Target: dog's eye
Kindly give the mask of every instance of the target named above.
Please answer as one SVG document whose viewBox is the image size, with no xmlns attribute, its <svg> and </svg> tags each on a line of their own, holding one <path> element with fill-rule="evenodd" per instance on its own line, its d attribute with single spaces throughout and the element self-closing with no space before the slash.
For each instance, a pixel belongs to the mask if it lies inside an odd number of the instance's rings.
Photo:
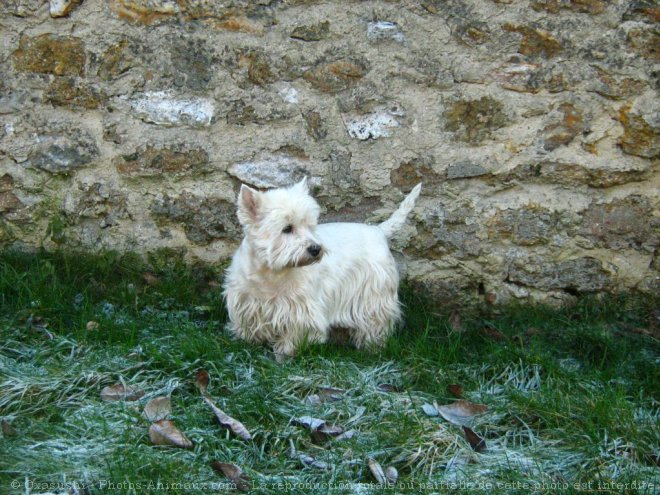
<svg viewBox="0 0 660 495">
<path fill-rule="evenodd" d="M 287 234 L 289 234 L 293 232 L 293 226 L 290 224 L 289 223 L 282 231 L 282 233 Z"/>
</svg>

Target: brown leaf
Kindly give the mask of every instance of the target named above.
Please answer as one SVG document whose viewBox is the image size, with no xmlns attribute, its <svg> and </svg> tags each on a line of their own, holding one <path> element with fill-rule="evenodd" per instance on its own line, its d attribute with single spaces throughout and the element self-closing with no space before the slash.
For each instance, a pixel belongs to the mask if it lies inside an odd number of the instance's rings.
<svg viewBox="0 0 660 495">
<path fill-rule="evenodd" d="M 101 392 L 101 398 L 105 401 L 120 401 L 118 400 L 134 401 L 139 399 L 144 395 L 144 391 L 119 383 L 113 385 L 104 387 Z"/>
<path fill-rule="evenodd" d="M 338 425 L 331 425 L 324 424 L 315 430 L 312 430 L 311 435 L 313 441 L 317 444 L 321 444 L 328 440 L 329 438 L 333 437 L 337 437 L 344 433 L 344 428 Z"/>
<path fill-rule="evenodd" d="M 195 385 L 199 390 L 202 395 L 206 394 L 208 386 L 210 382 L 210 377 L 208 371 L 204 369 L 197 371 L 195 378 Z"/>
<path fill-rule="evenodd" d="M 159 396 L 149 401 L 144 408 L 143 414 L 149 421 L 154 422 L 166 418 L 171 412 L 171 401 L 169 397 Z"/>
<path fill-rule="evenodd" d="M 539 329 L 535 327 L 529 327 L 525 332 L 525 336 L 528 337 L 537 336 L 542 334 L 543 333 L 542 330 Z"/>
<path fill-rule="evenodd" d="M 438 407 L 438 411 L 442 417 L 451 423 L 460 426 L 465 426 L 470 424 L 473 417 L 484 413 L 488 411 L 488 407 L 481 404 L 475 404 L 463 399 L 454 402 L 454 403 Z"/>
<path fill-rule="evenodd" d="M 342 389 L 331 387 L 320 387 L 319 390 L 319 395 L 324 401 L 329 402 L 339 401 L 343 399 L 343 394 L 346 392 Z"/>
<path fill-rule="evenodd" d="M 314 431 L 325 425 L 325 420 L 320 419 L 307 416 L 303 416 L 298 418 L 294 418 L 292 422 L 295 424 L 299 425 Z"/>
<path fill-rule="evenodd" d="M 252 436 L 244 425 L 239 421 L 226 414 L 221 410 L 208 398 L 204 397 L 204 401 L 210 406 L 216 417 L 221 425 L 231 430 L 236 435 L 245 440 L 251 440 Z"/>
<path fill-rule="evenodd" d="M 397 482 L 398 478 L 398 473 L 397 469 L 392 466 L 390 466 L 385 469 L 384 473 L 387 480 L 389 484 L 394 484 Z"/>
<path fill-rule="evenodd" d="M 490 326 L 487 326 L 481 329 L 481 334 L 485 337 L 491 338 L 493 340 L 499 341 L 506 340 L 506 336 L 501 332 L 495 328 Z"/>
<path fill-rule="evenodd" d="M 86 325 L 86 330 L 89 331 L 93 331 L 98 330 L 100 326 L 98 322 L 94 321 L 88 321 Z"/>
<path fill-rule="evenodd" d="M 460 315 L 457 311 L 453 311 L 449 318 L 449 325 L 453 331 L 459 333 L 463 333 L 465 330 L 462 323 L 462 319 Z"/>
<path fill-rule="evenodd" d="M 142 273 L 142 278 L 147 285 L 152 286 L 158 285 L 160 283 L 160 279 L 157 276 L 150 272 L 146 272 Z"/>
<path fill-rule="evenodd" d="M 162 419 L 155 422 L 149 427 L 149 435 L 151 442 L 155 445 L 163 445 L 174 446 L 182 448 L 192 448 L 193 444 L 174 424 L 171 420 Z"/>
<path fill-rule="evenodd" d="M 357 431 L 355 430 L 348 430 L 341 434 L 335 438 L 335 441 L 340 441 L 350 439 L 354 437 L 357 433 Z"/>
<path fill-rule="evenodd" d="M 368 461 L 369 470 L 379 484 L 387 484 L 387 478 L 380 464 L 372 458 L 369 458 Z"/>
<path fill-rule="evenodd" d="M 304 402 L 309 405 L 319 405 L 323 403 L 323 401 L 319 395 L 317 394 L 312 394 L 306 397 Z"/>
<path fill-rule="evenodd" d="M 453 396 L 457 398 L 461 398 L 463 391 L 463 387 L 459 384 L 451 384 L 447 386 L 447 388 L 448 392 Z"/>
<path fill-rule="evenodd" d="M 13 427 L 7 420 L 3 420 L 2 419 L 1 424 L 2 433 L 4 437 L 13 437 L 18 435 L 18 433 Z"/>
<path fill-rule="evenodd" d="M 381 391 L 386 392 L 401 392 L 402 390 L 401 388 L 395 385 L 386 383 L 382 383 L 384 384 L 380 384 L 376 387 Z"/>
<path fill-rule="evenodd" d="M 211 467 L 216 471 L 221 473 L 231 481 L 237 490 L 245 492 L 250 490 L 250 478 L 242 472 L 241 468 L 233 464 L 216 461 L 211 463 Z"/>
<path fill-rule="evenodd" d="M 471 429 L 465 426 L 463 426 L 464 433 L 467 440 L 470 444 L 474 451 L 481 453 L 486 450 L 486 441 L 482 438 Z"/>
<path fill-rule="evenodd" d="M 326 470 L 330 467 L 326 462 L 320 461 L 313 457 L 303 453 L 299 454 L 300 461 L 306 466 L 307 466 L 322 470 Z"/>
</svg>

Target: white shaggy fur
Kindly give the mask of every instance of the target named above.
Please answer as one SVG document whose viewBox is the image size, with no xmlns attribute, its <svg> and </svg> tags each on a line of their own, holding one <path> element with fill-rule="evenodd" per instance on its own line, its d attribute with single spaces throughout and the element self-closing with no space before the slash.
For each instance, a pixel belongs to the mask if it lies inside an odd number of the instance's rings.
<svg viewBox="0 0 660 495">
<path fill-rule="evenodd" d="M 358 347 L 381 345 L 401 316 L 398 294 L 399 275 L 386 240 L 403 225 L 421 191 L 421 184 L 417 185 L 388 220 L 377 226 L 353 223 L 332 223 L 317 225 L 320 208 L 309 194 L 305 179 L 292 187 L 259 192 L 243 185 L 239 194 L 237 214 L 245 235 L 226 273 L 224 290 L 230 321 L 229 328 L 234 335 L 247 341 L 270 344 L 278 357 L 293 355 L 298 345 L 305 339 L 316 342 L 325 342 L 332 326 L 350 329 L 352 342 Z"/>
</svg>

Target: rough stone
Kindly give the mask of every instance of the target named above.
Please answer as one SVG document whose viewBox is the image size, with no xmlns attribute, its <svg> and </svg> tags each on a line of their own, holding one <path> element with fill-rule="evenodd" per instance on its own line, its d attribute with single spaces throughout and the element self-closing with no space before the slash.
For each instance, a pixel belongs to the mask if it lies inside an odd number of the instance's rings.
<svg viewBox="0 0 660 495">
<path fill-rule="evenodd" d="M 192 97 L 179 96 L 170 91 L 159 91 L 146 93 L 131 101 L 131 107 L 135 114 L 144 121 L 156 124 L 175 126 L 180 125 L 185 125 L 193 127 L 205 127 L 211 124 L 215 109 L 213 102 L 209 99 Z"/>
<path fill-rule="evenodd" d="M 186 87 L 191 90 L 196 91 L 200 91 L 206 89 L 209 85 L 213 76 L 214 72 L 212 52 L 205 41 L 199 39 L 193 40 L 177 40 L 173 42 L 170 48 L 171 59 L 174 69 L 179 72 Z"/>
<path fill-rule="evenodd" d="M 559 289 L 581 293 L 594 292 L 609 288 L 613 282 L 611 273 L 603 265 L 601 261 L 592 257 L 584 257 L 561 261 L 551 261 L 539 256 L 517 258 L 509 268 L 507 282 L 543 290 Z"/>
<path fill-rule="evenodd" d="M 99 155 L 99 150 L 93 138 L 84 132 L 77 130 L 72 130 L 64 134 L 39 136 L 28 157 L 27 163 L 31 166 L 52 173 L 69 173 L 79 168 L 90 165 Z"/>
<path fill-rule="evenodd" d="M 569 10 L 574 12 L 592 14 L 599 14 L 605 11 L 607 4 L 602 0 L 571 0 L 567 1 L 559 0 L 536 0 L 532 2 L 532 9 L 539 11 L 544 11 L 555 14 L 560 12 L 562 10 Z"/>
<path fill-rule="evenodd" d="M 259 159 L 237 163 L 230 166 L 228 172 L 245 184 L 264 189 L 289 186 L 301 180 L 302 178 L 310 175 L 307 160 L 283 154 L 267 156 Z"/>
<path fill-rule="evenodd" d="M 456 138 L 462 141 L 477 144 L 490 137 L 491 132 L 509 124 L 509 119 L 503 109 L 502 103 L 490 97 L 483 97 L 477 100 L 464 100 L 456 102 L 443 112 L 444 128 L 455 133 Z"/>
<path fill-rule="evenodd" d="M 660 61 L 660 33 L 656 27 L 641 27 L 628 31 L 628 41 L 633 50 L 638 53 L 643 57 L 652 61 L 656 62 Z"/>
<path fill-rule="evenodd" d="M 306 131 L 309 136 L 316 141 L 324 139 L 327 135 L 327 130 L 324 125 L 320 113 L 312 110 L 310 110 L 303 113 L 303 117 L 306 123 Z"/>
<path fill-rule="evenodd" d="M 590 89 L 604 97 L 616 100 L 633 97 L 643 93 L 647 84 L 640 79 L 628 77 L 621 77 L 611 73 L 599 67 L 595 67 L 596 74 L 596 78 L 590 80 Z"/>
<path fill-rule="evenodd" d="M 45 96 L 47 101 L 57 106 L 61 106 L 73 108 L 94 109 L 99 108 L 105 100 L 105 95 L 93 87 L 84 82 L 71 77 L 55 77 L 46 90 Z"/>
<path fill-rule="evenodd" d="M 150 144 L 139 148 L 132 154 L 119 157 L 115 160 L 115 165 L 119 173 L 125 176 L 132 177 L 176 177 L 206 170 L 209 163 L 208 153 L 201 149 L 186 149 L 182 147 L 157 147 Z"/>
<path fill-rule="evenodd" d="M 166 194 L 161 198 L 153 202 L 150 208 L 151 212 L 158 218 L 180 223 L 188 239 L 195 244 L 206 244 L 219 239 L 236 239 L 240 237 L 240 229 L 235 220 L 235 205 L 221 198 L 201 196 L 189 192 L 185 192 L 179 196 L 172 198 Z"/>
<path fill-rule="evenodd" d="M 628 8 L 623 16 L 623 21 L 645 21 L 660 22 L 660 7 L 656 1 L 652 0 L 634 0 L 629 3 Z"/>
<path fill-rule="evenodd" d="M 497 212 L 488 222 L 492 234 L 501 238 L 509 238 L 515 244 L 522 246 L 529 246 L 543 244 L 547 244 L 555 233 L 559 222 L 559 216 L 557 213 L 541 207 L 537 205 L 530 205 L 521 209 L 510 209 Z"/>
<path fill-rule="evenodd" d="M 49 10 L 51 17 L 55 18 L 62 17 L 69 15 L 74 8 L 80 4 L 83 0 L 49 0 Z"/>
<path fill-rule="evenodd" d="M 646 171 L 634 169 L 626 170 L 616 170 L 605 168 L 594 169 L 575 163 L 569 163 L 553 161 L 544 161 L 533 164 L 521 165 L 503 177 L 504 181 L 517 180 L 527 182 L 534 182 L 538 181 L 553 184 L 558 184 L 570 187 L 582 184 L 595 188 L 606 188 L 633 182 L 643 181 L 647 176 Z"/>
<path fill-rule="evenodd" d="M 111 0 L 110 5 L 112 9 L 120 18 L 136 23 L 149 25 L 169 19 L 176 14 L 180 12 L 179 6 L 175 0 Z"/>
<path fill-rule="evenodd" d="M 0 193 L 0 214 L 5 214 L 3 213 L 14 211 L 23 207 L 23 204 L 19 198 L 11 191 L 4 191 Z"/>
<path fill-rule="evenodd" d="M 250 51 L 245 57 L 247 61 L 247 74 L 248 80 L 254 84 L 261 86 L 271 83 L 278 79 L 271 69 L 269 61 L 267 57 L 263 52 L 255 51 Z"/>
<path fill-rule="evenodd" d="M 469 161 L 463 161 L 450 164 L 447 170 L 447 179 L 456 179 L 476 177 L 485 175 L 490 173 L 486 168 L 479 164 Z"/>
<path fill-rule="evenodd" d="M 596 241 L 601 245 L 611 249 L 641 249 L 652 252 L 654 247 L 660 242 L 660 219 L 653 216 L 651 207 L 647 199 L 639 196 L 631 196 L 624 199 L 602 204 L 593 204 L 584 214 L 580 234 Z"/>
<path fill-rule="evenodd" d="M 36 14 L 38 10 L 42 7 L 44 0 L 5 0 L 0 3 L 0 13 L 6 14 L 20 18 L 32 16 Z"/>
<path fill-rule="evenodd" d="M 434 171 L 432 167 L 435 161 L 432 156 L 423 156 L 412 160 L 401 163 L 399 167 L 391 170 L 390 177 L 392 185 L 406 192 L 410 191 L 416 185 L 422 181 L 425 189 L 441 182 L 443 178 Z"/>
<path fill-rule="evenodd" d="M 625 105 L 620 109 L 619 116 L 619 120 L 623 126 L 624 133 L 619 142 L 620 146 L 625 153 L 645 158 L 657 158 L 660 154 L 660 105 L 657 99 L 649 101 L 645 97 L 642 101 L 635 105 Z"/>
<path fill-rule="evenodd" d="M 366 74 L 368 70 L 366 64 L 361 61 L 344 59 L 331 62 L 321 63 L 304 73 L 303 77 L 316 89 L 323 92 L 334 94 L 349 88 L 355 84 Z"/>
<path fill-rule="evenodd" d="M 136 64 L 130 52 L 129 41 L 124 39 L 108 48 L 101 56 L 101 60 L 96 74 L 102 79 L 107 81 L 115 79 L 129 70 Z"/>
<path fill-rule="evenodd" d="M 51 34 L 44 34 L 34 37 L 24 36 L 20 38 L 19 47 L 12 55 L 14 65 L 18 71 L 58 75 L 63 76 L 84 76 L 86 57 L 84 45 L 81 39 L 73 36 L 59 36 Z"/>
<path fill-rule="evenodd" d="M 533 57 L 540 57 L 550 59 L 556 56 L 562 49 L 562 44 L 548 32 L 523 25 L 515 25 L 508 23 L 503 26 L 505 30 L 518 33 L 522 35 L 522 39 L 518 51 L 521 54 Z"/>
<path fill-rule="evenodd" d="M 330 30 L 330 21 L 324 21 L 317 24 L 298 26 L 291 32 L 290 37 L 294 39 L 305 41 L 320 41 L 328 37 Z"/>
<path fill-rule="evenodd" d="M 376 21 L 372 22 L 369 22 L 367 28 L 367 39 L 372 42 L 376 42 L 386 40 L 392 40 L 401 43 L 405 41 L 405 37 L 398 24 L 394 22 L 386 21 Z"/>
<path fill-rule="evenodd" d="M 559 110 L 562 114 L 562 118 L 559 122 L 551 123 L 544 128 L 543 143 L 543 148 L 547 151 L 552 151 L 560 146 L 569 144 L 575 137 L 586 129 L 586 127 L 583 116 L 579 110 L 571 103 L 564 103 L 559 106 Z"/>
<path fill-rule="evenodd" d="M 393 129 L 400 126 L 400 118 L 406 113 L 397 105 L 384 108 L 380 108 L 365 115 L 343 115 L 345 127 L 349 136 L 362 141 L 371 139 L 374 140 L 383 137 L 389 137 Z"/>
<path fill-rule="evenodd" d="M 76 223 L 80 218 L 89 219 L 99 219 L 97 226 L 103 229 L 120 224 L 121 220 L 131 218 L 127 208 L 127 198 L 121 191 L 109 184 L 101 182 L 95 182 L 91 184 L 79 184 L 78 188 L 80 192 L 76 198 L 70 196 L 66 198 L 63 207 L 64 212 L 71 223 Z"/>
<path fill-rule="evenodd" d="M 479 256 L 482 251 L 482 243 L 479 238 L 480 227 L 471 217 L 473 206 L 466 203 L 452 205 L 451 209 L 440 207 L 431 208 L 421 213 L 421 220 L 418 235 L 413 241 L 426 258 L 433 259 L 441 259 L 445 256 L 451 255 L 459 259 Z"/>
</svg>

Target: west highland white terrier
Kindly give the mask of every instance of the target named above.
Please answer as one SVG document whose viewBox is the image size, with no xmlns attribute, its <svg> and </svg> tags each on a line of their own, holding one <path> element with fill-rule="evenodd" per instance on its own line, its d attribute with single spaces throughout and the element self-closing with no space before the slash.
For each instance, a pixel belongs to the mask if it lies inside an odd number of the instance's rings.
<svg viewBox="0 0 660 495">
<path fill-rule="evenodd" d="M 242 184 L 237 202 L 237 215 L 245 235 L 225 275 L 224 292 L 230 320 L 229 329 L 235 336 L 251 342 L 270 344 L 279 359 L 294 355 L 296 349 L 303 341 L 326 342 L 332 327 L 349 329 L 351 342 L 358 348 L 381 345 L 400 319 L 401 311 L 398 295 L 399 275 L 387 241 L 404 223 L 420 193 L 421 183 L 415 187 L 389 219 L 378 225 L 350 223 L 330 223 L 317 225 L 320 207 L 309 194 L 306 178 L 293 186 L 260 192 Z"/>
</svg>

